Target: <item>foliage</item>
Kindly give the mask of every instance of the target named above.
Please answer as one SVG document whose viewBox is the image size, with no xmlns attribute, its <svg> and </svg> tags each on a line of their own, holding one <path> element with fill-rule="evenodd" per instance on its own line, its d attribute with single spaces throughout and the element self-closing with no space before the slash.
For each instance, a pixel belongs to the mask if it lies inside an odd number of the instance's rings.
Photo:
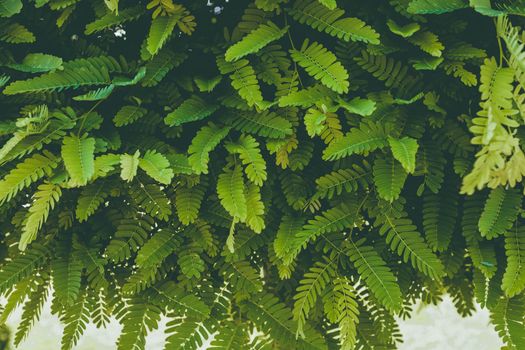
<svg viewBox="0 0 525 350">
<path fill-rule="evenodd" d="M 90 321 L 101 327 L 113 316 L 123 325 L 117 348 L 144 350 L 146 336 L 166 316 L 166 349 L 197 349 L 213 334 L 211 349 L 394 349 L 401 340 L 395 318 L 409 316 L 409 305 L 418 299 L 430 304 L 449 292 L 462 316 L 472 312 L 475 300 L 490 310 L 492 323 L 508 349 L 524 349 L 525 297 L 525 238 L 523 204 L 525 97 L 525 7 L 518 1 L 405 0 L 375 1 L 297 0 L 212 1 L 48 0 L 0 0 L 0 256 L 0 293 L 7 298 L 0 319 L 3 323 L 14 309 L 23 304 L 22 320 L 14 339 L 17 344 L 24 340 L 49 297 L 53 311 L 64 324 L 63 349 L 73 349 Z"/>
</svg>

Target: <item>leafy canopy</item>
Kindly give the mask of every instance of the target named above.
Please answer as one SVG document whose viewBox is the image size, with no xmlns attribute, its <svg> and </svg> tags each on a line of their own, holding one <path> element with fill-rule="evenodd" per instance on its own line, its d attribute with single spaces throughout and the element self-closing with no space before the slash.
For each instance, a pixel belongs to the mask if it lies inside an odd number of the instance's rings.
<svg viewBox="0 0 525 350">
<path fill-rule="evenodd" d="M 198 349 L 212 333 L 211 349 L 394 349 L 402 341 L 396 319 L 409 316 L 412 302 L 437 303 L 446 292 L 452 296 L 461 315 L 470 315 L 476 301 L 490 311 L 492 323 L 508 349 L 525 349 L 525 236 L 523 206 L 525 95 L 525 8 L 520 1 L 406 0 L 374 1 L 304 0 L 203 1 L 187 0 L 34 0 L 0 0 L 0 294 L 7 299 L 0 318 L 3 323 L 17 306 L 23 305 L 22 320 L 14 338 L 17 344 L 24 340 L 48 299 L 64 326 L 61 349 L 73 349 L 90 321 L 102 328 L 113 316 L 123 325 L 117 349 L 146 349 L 145 337 L 167 318 L 165 349 Z"/>
</svg>

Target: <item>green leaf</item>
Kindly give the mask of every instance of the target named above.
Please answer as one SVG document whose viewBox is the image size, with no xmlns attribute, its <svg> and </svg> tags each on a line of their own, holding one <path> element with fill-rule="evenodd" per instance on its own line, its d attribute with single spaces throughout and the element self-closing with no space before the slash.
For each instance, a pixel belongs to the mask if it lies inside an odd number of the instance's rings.
<svg viewBox="0 0 525 350">
<path fill-rule="evenodd" d="M 152 183 L 148 184 L 134 182 L 129 191 L 130 196 L 138 207 L 148 214 L 161 220 L 167 221 L 172 212 L 170 201 L 158 185 Z"/>
<path fill-rule="evenodd" d="M 242 169 L 240 166 L 236 166 L 232 169 L 225 169 L 223 173 L 219 177 L 217 183 L 217 193 L 222 205 L 234 219 L 234 221 L 239 220 L 243 222 L 246 220 L 248 207 L 247 209 L 246 197 L 244 189 L 244 183 L 242 173 Z"/>
<path fill-rule="evenodd" d="M 357 18 L 340 18 L 344 15 L 345 11 L 337 8 L 334 0 L 327 1 L 309 0 L 295 2 L 290 12 L 294 18 L 301 23 L 305 23 L 318 30 L 323 31 L 330 35 L 346 41 L 351 40 L 374 44 L 379 44 L 379 35 L 376 31 L 361 20 Z"/>
<path fill-rule="evenodd" d="M 265 212 L 265 207 L 261 197 L 260 188 L 256 185 L 252 183 L 247 183 L 245 190 L 246 204 L 248 209 L 246 219 L 246 225 L 250 228 L 256 233 L 261 233 L 264 229 L 266 225 L 264 216 Z"/>
<path fill-rule="evenodd" d="M 174 175 L 174 173 L 170 166 L 170 163 L 166 157 L 159 153 L 153 150 L 148 150 L 144 155 L 139 161 L 139 167 L 147 173 L 151 177 L 155 180 L 162 184 L 169 185 Z"/>
<path fill-rule="evenodd" d="M 221 57 L 217 57 L 217 65 L 222 75 L 230 74 L 231 84 L 234 89 L 237 90 L 241 98 L 250 106 L 258 105 L 263 102 L 263 98 L 260 86 L 255 71 L 248 60 L 243 59 L 233 62 L 227 62 Z"/>
<path fill-rule="evenodd" d="M 56 253 L 57 254 L 52 263 L 52 267 L 53 287 L 56 300 L 66 306 L 71 307 L 77 300 L 79 296 L 81 285 L 81 276 L 83 267 L 80 261 L 72 249 L 70 241 L 63 241 L 59 246 Z"/>
<path fill-rule="evenodd" d="M 416 140 L 412 138 L 408 137 L 404 137 L 400 139 L 396 139 L 392 137 L 388 137 L 388 141 L 394 158 L 400 162 L 405 170 L 409 173 L 413 173 L 415 171 L 416 163 L 416 156 L 419 146 Z"/>
<path fill-rule="evenodd" d="M 257 28 L 252 31 L 238 42 L 226 50 L 225 57 L 226 61 L 230 62 L 259 51 L 273 41 L 280 39 L 287 31 L 288 27 L 281 29 L 269 20 L 267 23 L 259 25 Z"/>
<path fill-rule="evenodd" d="M 388 156 L 389 157 L 376 158 L 373 168 L 373 175 L 375 184 L 380 197 L 388 201 L 392 202 L 398 198 L 402 190 L 407 177 L 407 173 L 399 162 L 396 162 L 393 158 Z"/>
<path fill-rule="evenodd" d="M 83 294 L 75 304 L 67 308 L 60 321 L 65 325 L 64 332 L 61 343 L 61 350 L 71 350 L 77 343 L 86 328 L 87 322 L 90 316 L 90 301 L 86 294 Z"/>
<path fill-rule="evenodd" d="M 341 63 L 337 59 L 335 55 L 326 49 L 323 45 L 316 42 L 310 44 L 307 38 L 303 43 L 300 50 L 291 49 L 290 53 L 293 60 L 306 70 L 309 75 L 318 80 L 324 85 L 338 93 L 344 93 L 348 92 L 349 86 L 348 77 L 348 73 Z"/>
<path fill-rule="evenodd" d="M 188 149 L 189 156 L 188 160 L 192 168 L 196 174 L 208 173 L 209 153 L 214 150 L 221 141 L 230 132 L 230 127 L 220 127 L 210 122 L 208 125 L 201 128 L 193 139 Z"/>
<path fill-rule="evenodd" d="M 328 160 L 335 160 L 355 154 L 362 154 L 366 155 L 370 152 L 387 146 L 387 136 L 389 128 L 381 124 L 369 122 L 367 123 L 363 123 L 357 128 L 352 128 L 345 136 L 330 143 L 323 153 L 323 159 Z"/>
<path fill-rule="evenodd" d="M 370 116 L 376 109 L 376 102 L 369 99 L 363 99 L 358 97 L 353 99 L 348 102 L 342 99 L 339 100 L 339 105 L 348 111 L 348 112 L 360 115 L 361 116 Z"/>
<path fill-rule="evenodd" d="M 187 225 L 191 224 L 198 218 L 199 212 L 205 193 L 205 187 L 199 184 L 191 187 L 185 187 L 181 186 L 177 187 L 176 191 L 175 200 L 175 206 L 177 213 L 178 217 L 182 224 Z"/>
<path fill-rule="evenodd" d="M 298 321 L 297 334 L 304 338 L 304 328 L 308 315 L 315 305 L 320 292 L 326 289 L 326 287 L 335 276 L 335 266 L 336 260 L 325 259 L 325 261 L 315 263 L 304 275 L 300 281 L 294 296 L 294 303 L 293 314 L 294 320 Z"/>
<path fill-rule="evenodd" d="M 214 113 L 218 108 L 218 106 L 213 104 L 209 104 L 199 97 L 195 95 L 184 101 L 184 102 L 180 105 L 172 112 L 167 115 L 164 120 L 165 123 L 170 126 L 178 126 L 183 124 L 200 120 L 204 119 L 208 117 Z"/>
<path fill-rule="evenodd" d="M 424 195 L 423 206 L 423 227 L 426 238 L 432 250 L 441 252 L 446 251 L 451 243 L 454 232 L 456 228 L 456 224 L 458 200 L 458 190 L 454 184 L 445 183 L 438 195 L 432 193 Z"/>
<path fill-rule="evenodd" d="M 94 101 L 103 100 L 110 96 L 113 91 L 115 87 L 114 85 L 109 85 L 105 87 L 104 87 L 94 90 L 88 92 L 88 93 L 80 95 L 73 97 L 73 100 L 78 101 Z"/>
<path fill-rule="evenodd" d="M 478 224 L 481 235 L 488 239 L 492 239 L 504 234 L 508 230 L 511 228 L 517 217 L 521 204 L 522 197 L 518 190 L 512 188 L 507 190 L 501 187 L 495 188 L 497 189 L 492 190 L 486 202 Z"/>
<path fill-rule="evenodd" d="M 15 256 L 13 259 L 4 263 L 0 272 L 0 293 L 3 294 L 15 286 L 19 282 L 25 278 L 32 275 L 35 271 L 45 263 L 50 252 L 47 248 L 36 243 L 30 247 L 32 248 L 23 253 Z"/>
<path fill-rule="evenodd" d="M 24 26 L 18 23 L 14 22 L 8 22 L 7 24 L 3 24 L 0 28 L 0 41 L 3 41 L 7 43 L 17 44 L 28 43 L 32 43 L 36 41 L 35 35 Z"/>
<path fill-rule="evenodd" d="M 158 16 L 152 20 L 151 26 L 148 34 L 146 47 L 148 51 L 151 55 L 155 55 L 164 45 L 171 36 L 174 29 L 179 19 L 177 16 Z"/>
<path fill-rule="evenodd" d="M 181 239 L 175 231 L 169 228 L 163 228 L 154 234 L 139 250 L 135 261 L 139 268 L 146 268 L 159 267 L 162 261 L 175 251 L 180 245 L 180 241 Z"/>
<path fill-rule="evenodd" d="M 468 7 L 466 0 L 444 0 L 440 1 L 428 0 L 412 0 L 409 5 L 408 12 L 412 13 L 421 14 L 440 14 L 454 11 L 460 9 Z"/>
<path fill-rule="evenodd" d="M 32 53 L 25 56 L 21 64 L 13 64 L 9 65 L 9 67 L 23 72 L 36 73 L 49 71 L 61 68 L 63 62 L 61 58 L 52 55 L 40 53 Z"/>
<path fill-rule="evenodd" d="M 245 310 L 248 318 L 256 325 L 256 327 L 265 333 L 270 335 L 277 340 L 287 348 L 292 349 L 309 349 L 326 350 L 327 347 L 322 336 L 308 324 L 305 325 L 304 330 L 305 337 L 296 337 L 296 324 L 291 318 L 292 314 L 288 308 L 273 295 L 265 293 L 261 293 L 255 297 L 248 299 L 243 305 L 243 310 Z"/>
<path fill-rule="evenodd" d="M 505 251 L 507 258 L 507 264 L 505 272 L 503 276 L 502 285 L 502 289 L 507 297 L 513 297 L 520 294 L 525 288 L 525 226 L 524 226 L 517 223 L 505 233 Z"/>
<path fill-rule="evenodd" d="M 47 220 L 50 212 L 59 200 L 62 194 L 61 188 L 57 185 L 49 183 L 46 183 L 39 186 L 33 197 L 33 201 L 29 209 L 27 217 L 25 221 L 19 244 L 19 250 L 25 250 L 28 244 L 35 240 L 39 231 Z"/>
<path fill-rule="evenodd" d="M 294 239 L 290 244 L 290 250 L 284 257 L 285 263 L 289 263 L 298 255 L 301 250 L 305 248 L 309 242 L 314 240 L 321 235 L 335 231 L 339 231 L 353 227 L 357 222 L 359 218 L 360 208 L 355 201 L 350 201 L 352 202 L 340 204 L 317 215 L 314 219 L 309 220 L 307 224 L 303 226 L 303 229 L 297 232 Z"/>
<path fill-rule="evenodd" d="M 138 149 L 133 155 L 125 154 L 121 155 L 120 159 L 121 171 L 120 177 L 124 180 L 128 182 L 132 181 L 135 176 L 136 176 L 140 160 L 140 153 Z"/>
<path fill-rule="evenodd" d="M 357 240 L 349 238 L 348 243 L 344 248 L 350 260 L 357 270 L 359 274 L 368 288 L 374 295 L 382 305 L 392 312 L 396 312 L 401 309 L 403 302 L 401 291 L 397 283 L 397 279 L 380 255 L 371 246 L 365 245 L 366 239 L 364 238 Z"/>
<path fill-rule="evenodd" d="M 119 127 L 127 125 L 132 123 L 138 120 L 143 117 L 147 114 L 147 110 L 139 106 L 123 106 L 116 114 L 113 120 L 115 126 Z"/>
<path fill-rule="evenodd" d="M 399 208 L 399 203 L 393 203 L 392 205 L 378 208 L 380 211 L 376 217 L 374 226 L 379 228 L 379 232 L 381 236 L 385 236 L 386 241 L 392 252 L 396 253 L 402 258 L 405 263 L 409 261 L 413 267 L 430 277 L 436 279 L 441 279 L 444 273 L 444 268 L 441 262 L 428 246 L 414 224 L 407 216 L 406 212 Z"/>
<path fill-rule="evenodd" d="M 267 178 L 266 163 L 261 153 L 259 144 L 255 138 L 249 135 L 242 135 L 237 143 L 228 143 L 226 146 L 227 150 L 232 153 L 239 154 L 240 159 L 245 166 L 245 172 L 248 179 L 255 184 L 261 187 Z"/>
<path fill-rule="evenodd" d="M 107 181 L 103 180 L 101 181 L 92 183 L 85 187 L 83 189 L 78 199 L 76 210 L 76 218 L 81 222 L 86 221 L 99 208 L 109 195 Z"/>
<path fill-rule="evenodd" d="M 58 158 L 48 151 L 44 151 L 43 154 L 36 154 L 20 163 L 3 178 L 0 182 L 0 203 L 3 203 L 12 199 L 21 191 L 37 181 L 39 179 L 51 175 L 53 169 L 57 167 L 58 163 Z"/>
<path fill-rule="evenodd" d="M 318 0 L 322 5 L 327 7 L 328 8 L 332 10 L 336 8 L 337 6 L 336 0 Z"/>
<path fill-rule="evenodd" d="M 522 330 L 523 328 L 523 316 L 525 313 L 525 302 L 522 297 L 516 297 L 512 298 L 500 298 L 497 304 L 491 312 L 491 323 L 494 324 L 496 331 L 505 344 L 508 349 L 517 350 L 525 346 L 525 335 Z"/>
<path fill-rule="evenodd" d="M 120 65 L 112 58 L 102 56 L 100 57 L 94 57 L 86 59 L 79 59 L 67 62 L 63 64 L 63 70 L 57 70 L 31 79 L 13 82 L 4 89 L 4 93 L 10 95 L 24 93 L 32 93 L 48 91 L 60 91 L 64 89 L 75 89 L 81 86 L 100 85 L 109 85 L 112 81 L 108 73 L 113 70 L 120 70 Z"/>
<path fill-rule="evenodd" d="M 412 65 L 415 70 L 436 70 L 439 65 L 444 61 L 444 58 L 440 57 L 424 57 L 424 58 L 416 60 L 411 61 Z"/>
<path fill-rule="evenodd" d="M 0 0 L 0 17 L 10 17 L 21 12 L 23 5 L 22 1 L 20 0 Z"/>
<path fill-rule="evenodd" d="M 310 108 L 307 112 L 304 118 L 304 121 L 308 135 L 311 137 L 321 134 L 325 127 L 324 123 L 327 117 L 324 112 L 316 108 Z"/>
<path fill-rule="evenodd" d="M 411 36 L 415 33 L 420 30 L 421 26 L 417 23 L 410 23 L 403 26 L 398 25 L 397 23 L 390 19 L 387 22 L 388 27 L 392 33 L 407 38 Z"/>
<path fill-rule="evenodd" d="M 120 10 L 118 14 L 112 12 L 108 12 L 101 17 L 90 23 L 86 25 L 84 33 L 88 35 L 98 32 L 108 28 L 113 27 L 138 18 L 145 12 L 142 6 L 136 6 Z"/>
<path fill-rule="evenodd" d="M 61 151 L 65 166 L 71 178 L 72 183 L 78 186 L 85 185 L 93 176 L 95 171 L 94 166 L 95 139 L 86 136 L 80 137 L 73 135 L 63 138 L 62 150 Z"/>
<path fill-rule="evenodd" d="M 118 16 L 119 9 L 118 11 L 119 0 L 104 0 L 104 2 L 106 6 L 110 11 L 116 13 Z"/>
<path fill-rule="evenodd" d="M 445 47 L 439 40 L 438 36 L 432 32 L 426 31 L 419 31 L 413 35 L 408 38 L 410 42 L 419 47 L 424 51 L 435 57 L 441 57 L 443 51 Z"/>
</svg>

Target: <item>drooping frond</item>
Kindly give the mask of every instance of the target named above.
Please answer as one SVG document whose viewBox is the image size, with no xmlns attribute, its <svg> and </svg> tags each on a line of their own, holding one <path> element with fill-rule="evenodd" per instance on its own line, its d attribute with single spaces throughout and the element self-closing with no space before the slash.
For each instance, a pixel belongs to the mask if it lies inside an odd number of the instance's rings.
<svg viewBox="0 0 525 350">
<path fill-rule="evenodd" d="M 260 187 L 252 183 L 247 183 L 245 186 L 245 195 L 247 208 L 246 225 L 256 233 L 261 233 L 266 226 L 265 219 L 265 206 L 262 200 L 261 191 Z"/>
<path fill-rule="evenodd" d="M 402 306 L 402 300 L 401 291 L 397 283 L 397 279 L 381 257 L 373 247 L 366 245 L 366 239 L 354 240 L 351 236 L 347 244 L 344 248 L 351 261 L 363 279 L 365 284 L 381 304 L 391 311 L 396 312 L 400 310 Z"/>
<path fill-rule="evenodd" d="M 525 346 L 525 334 L 523 333 L 524 321 L 525 305 L 523 297 L 516 297 L 514 298 L 500 298 L 496 306 L 491 313 L 491 320 L 500 337 L 505 343 L 509 349 L 517 350 Z"/>
<path fill-rule="evenodd" d="M 384 236 L 392 251 L 398 254 L 406 262 L 410 261 L 412 266 L 430 277 L 439 279 L 443 274 L 443 266 L 440 261 L 424 241 L 422 235 L 418 232 L 416 227 L 403 211 L 392 207 L 391 210 L 384 210 L 378 213 L 374 226 L 379 228 L 379 233 Z M 392 205 L 397 206 L 397 202 Z"/>
<path fill-rule="evenodd" d="M 461 225 L 462 231 L 466 241 L 469 253 L 474 266 L 478 269 L 488 278 L 492 278 L 496 272 L 497 268 L 496 254 L 494 248 L 487 240 L 483 239 L 479 231 L 478 224 L 479 218 L 483 210 L 483 198 L 478 194 L 468 197 L 463 206 L 463 215 Z"/>
<path fill-rule="evenodd" d="M 445 251 L 449 246 L 456 227 L 457 207 L 457 188 L 452 184 L 445 184 L 438 195 L 432 193 L 424 195 L 423 206 L 423 228 L 426 239 L 433 251 Z"/>
<path fill-rule="evenodd" d="M 122 319 L 123 327 L 122 332 L 118 340 L 118 350 L 125 350 L 130 349 L 145 350 L 146 338 L 147 333 L 157 327 L 160 317 L 161 311 L 159 307 L 150 303 L 145 303 L 144 300 L 138 299 L 132 301 L 123 311 Z"/>
<path fill-rule="evenodd" d="M 295 302 L 294 304 L 293 315 L 298 324 L 296 333 L 304 337 L 304 327 L 310 311 L 313 309 L 320 294 L 335 276 L 335 268 L 337 263 L 337 259 L 326 259 L 325 261 L 317 262 L 306 272 L 300 281 L 294 296 Z"/>
<path fill-rule="evenodd" d="M 81 275 L 83 267 L 80 261 L 73 250 L 70 241 L 64 241 L 60 243 L 56 258 L 52 261 L 52 267 L 53 287 L 55 295 L 55 300 L 61 303 L 65 306 L 71 306 L 76 303 L 80 292 L 81 282 Z"/>
<path fill-rule="evenodd" d="M 482 236 L 491 239 L 501 235 L 511 228 L 518 214 L 518 211 L 521 204 L 522 197 L 516 189 L 509 189 L 507 190 L 500 187 L 491 191 L 479 220 L 479 229 Z"/>
<path fill-rule="evenodd" d="M 309 242 L 314 240 L 321 235 L 327 233 L 350 228 L 355 225 L 359 218 L 359 212 L 361 208 L 355 201 L 346 203 L 342 203 L 337 206 L 327 210 L 318 215 L 313 219 L 309 220 L 307 224 L 304 225 L 302 230 L 296 233 L 296 235 L 292 242 L 290 243 L 291 247 L 286 257 L 285 261 L 291 261 Z"/>
<path fill-rule="evenodd" d="M 17 346 L 28 336 L 29 332 L 33 326 L 39 319 L 41 315 L 43 307 L 47 299 L 48 295 L 48 286 L 44 280 L 34 291 L 34 293 L 30 299 L 24 304 L 21 321 L 17 329 L 14 341 L 15 346 Z"/>
<path fill-rule="evenodd" d="M 65 324 L 64 332 L 61 343 L 61 350 L 71 350 L 76 344 L 86 329 L 89 322 L 90 311 L 91 305 L 89 305 L 90 300 L 88 299 L 86 294 L 83 294 L 75 304 L 67 308 L 60 321 Z"/>
<path fill-rule="evenodd" d="M 339 325 L 339 342 L 342 349 L 350 349 L 355 346 L 357 333 L 357 325 L 359 322 L 359 311 L 354 290 L 348 279 L 340 277 L 333 281 L 334 308 L 333 313 L 333 322 L 337 322 Z"/>
<path fill-rule="evenodd" d="M 505 251 L 507 258 L 507 264 L 505 272 L 502 282 L 502 289 L 505 293 L 507 297 L 511 298 L 519 294 L 524 290 L 525 286 L 525 227 L 519 223 L 515 223 L 512 228 L 505 233 Z"/>
<path fill-rule="evenodd" d="M 304 330 L 305 337 L 296 338 L 296 323 L 291 318 L 291 314 L 287 307 L 283 304 L 274 296 L 270 294 L 263 293 L 256 297 L 246 301 L 243 307 L 246 311 L 248 316 L 262 332 L 269 334 L 283 346 L 299 350 L 304 349 L 327 349 L 325 342 L 315 330 L 306 323 Z"/>
<path fill-rule="evenodd" d="M 55 206 L 62 194 L 61 188 L 57 185 L 50 183 L 46 183 L 39 186 L 37 192 L 35 192 L 33 202 L 29 210 L 28 215 L 25 221 L 22 234 L 20 239 L 19 246 L 19 250 L 25 250 L 28 244 L 29 244 L 36 239 L 37 234 L 47 220 L 50 212 Z"/>
<path fill-rule="evenodd" d="M 2 294 L 9 290 L 23 279 L 29 276 L 44 263 L 49 253 L 48 249 L 45 247 L 34 243 L 28 251 L 18 256 L 11 261 L 6 263 L 1 267 L 0 274 L 0 293 Z"/>
</svg>

